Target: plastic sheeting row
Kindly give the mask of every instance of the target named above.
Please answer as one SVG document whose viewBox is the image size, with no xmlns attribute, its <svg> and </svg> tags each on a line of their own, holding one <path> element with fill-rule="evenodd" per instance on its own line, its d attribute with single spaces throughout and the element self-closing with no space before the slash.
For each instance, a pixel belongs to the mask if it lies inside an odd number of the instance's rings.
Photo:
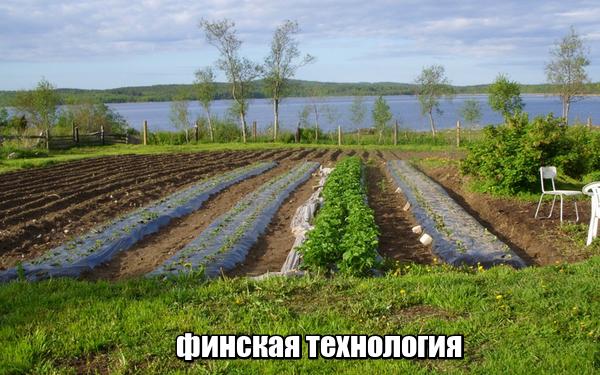
<svg viewBox="0 0 600 375">
<path fill-rule="evenodd" d="M 295 167 L 290 171 L 270 180 L 253 192 L 244 197 L 229 211 L 215 220 L 196 238 L 158 268 L 147 276 L 174 275 L 203 271 L 206 277 L 212 277 L 219 276 L 220 272 L 232 269 L 238 264 L 244 261 L 250 248 L 256 243 L 259 237 L 266 229 L 271 220 L 283 202 L 299 185 L 308 180 L 313 172 L 318 168 L 319 164 L 315 162 L 305 162 Z"/>
<path fill-rule="evenodd" d="M 313 228 L 312 222 L 318 209 L 323 203 L 323 199 L 321 196 L 322 191 L 327 178 L 333 169 L 331 168 L 320 168 L 319 172 L 320 178 L 319 183 L 317 188 L 306 202 L 297 209 L 291 221 L 291 230 L 295 237 L 294 243 L 281 269 L 281 274 L 293 273 L 298 271 L 301 259 L 300 254 L 295 250 L 302 245 L 306 238 L 306 233 Z"/>
<path fill-rule="evenodd" d="M 394 160 L 387 163 L 388 170 L 409 203 L 412 213 L 423 229 L 433 240 L 432 245 L 433 252 L 446 262 L 455 266 L 480 264 L 485 267 L 501 264 L 507 264 L 517 268 L 526 266 L 525 262 L 518 256 L 504 243 L 482 226 L 447 194 L 442 187 L 404 161 Z"/>
<path fill-rule="evenodd" d="M 92 231 L 50 251 L 36 259 L 0 273 L 0 281 L 8 281 L 23 276 L 30 280 L 36 280 L 50 277 L 67 276 L 76 277 L 84 272 L 110 260 L 119 252 L 126 250 L 146 236 L 156 232 L 176 218 L 184 216 L 198 210 L 209 197 L 230 186 L 245 179 L 258 175 L 276 166 L 276 162 L 264 162 L 236 169 L 211 178 L 206 179 L 171 195 L 146 207 L 125 215 L 104 226 L 100 229 Z"/>
</svg>

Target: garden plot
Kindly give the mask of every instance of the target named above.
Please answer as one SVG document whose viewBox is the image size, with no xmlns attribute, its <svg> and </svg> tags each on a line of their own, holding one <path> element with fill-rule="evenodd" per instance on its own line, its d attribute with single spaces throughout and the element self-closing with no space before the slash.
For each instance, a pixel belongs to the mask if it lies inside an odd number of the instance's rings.
<svg viewBox="0 0 600 375">
<path fill-rule="evenodd" d="M 297 250 L 306 240 L 306 233 L 315 228 L 312 224 L 315 216 L 319 208 L 323 203 L 322 191 L 326 181 L 333 168 L 320 168 L 319 174 L 320 178 L 318 186 L 314 193 L 297 209 L 290 224 L 290 228 L 295 238 L 292 248 L 288 254 L 279 274 L 284 274 L 293 273 L 299 269 L 301 257 Z"/>
<path fill-rule="evenodd" d="M 318 213 L 314 221 L 314 227 L 306 233 L 306 240 L 296 249 L 302 256 L 302 267 L 312 271 L 323 270 L 358 275 L 371 273 L 379 262 L 379 256 L 377 252 L 379 230 L 376 225 L 373 210 L 368 206 L 364 181 L 364 167 L 360 158 L 351 156 L 337 163 L 335 168 L 328 177 L 323 189 L 324 204 Z"/>
<path fill-rule="evenodd" d="M 276 162 L 267 162 L 252 165 L 234 170 L 212 178 L 206 179 L 155 203 L 147 207 L 133 212 L 113 221 L 102 228 L 75 239 L 46 253 L 42 256 L 19 266 L 0 273 L 0 281 L 7 281 L 21 276 L 31 280 L 60 276 L 78 276 L 83 272 L 109 260 L 117 253 L 127 249 L 144 237 L 159 230 L 175 218 L 181 217 L 199 209 L 210 196 L 240 181 L 262 173 L 276 166 Z"/>
<path fill-rule="evenodd" d="M 196 238 L 162 265 L 148 275 L 153 276 L 195 272 L 203 270 L 206 276 L 215 277 L 223 270 L 230 270 L 245 259 L 249 250 L 264 231 L 282 203 L 298 186 L 307 181 L 313 172 L 318 168 L 319 164 L 315 162 L 305 162 L 295 167 L 290 171 L 270 180 L 255 191 L 243 197 L 233 209 L 218 218 L 212 223 Z"/>
<path fill-rule="evenodd" d="M 416 219 L 420 224 L 425 236 L 429 235 L 432 239 L 432 248 L 435 253 L 446 262 L 456 266 L 480 264 L 485 267 L 501 264 L 508 264 L 519 269 L 527 264 L 519 257 L 504 243 L 482 226 L 447 194 L 443 188 L 404 161 L 398 160 L 388 161 L 387 166 L 396 183 L 408 201 L 406 208 L 411 210 Z"/>
</svg>

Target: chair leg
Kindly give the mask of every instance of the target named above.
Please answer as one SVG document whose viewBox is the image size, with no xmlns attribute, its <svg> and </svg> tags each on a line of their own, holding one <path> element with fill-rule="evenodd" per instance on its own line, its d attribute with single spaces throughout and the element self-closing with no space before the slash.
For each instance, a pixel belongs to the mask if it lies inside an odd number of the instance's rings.
<svg viewBox="0 0 600 375">
<path fill-rule="evenodd" d="M 560 222 L 562 225 L 563 221 L 563 196 L 561 193 L 560 198 Z"/>
<path fill-rule="evenodd" d="M 537 219 L 538 218 L 538 214 L 542 203 L 542 198 L 543 200 L 544 193 L 542 193 L 540 197 L 539 203 L 538 203 L 536 211 L 534 217 L 535 218 Z"/>
<path fill-rule="evenodd" d="M 556 195 L 554 195 L 553 198 L 551 209 L 549 215 L 548 214 L 547 218 L 551 218 L 555 204 L 556 199 Z"/>
<path fill-rule="evenodd" d="M 578 209 L 577 202 L 575 199 L 574 205 L 575 203 L 576 218 L 576 222 L 579 222 L 579 218 Z"/>
<path fill-rule="evenodd" d="M 595 212 L 592 212 L 592 217 L 590 221 L 590 224 L 588 232 L 588 236 L 586 244 L 586 246 L 588 246 L 592 243 L 593 239 L 597 234 L 598 218 L 594 216 Z"/>
</svg>

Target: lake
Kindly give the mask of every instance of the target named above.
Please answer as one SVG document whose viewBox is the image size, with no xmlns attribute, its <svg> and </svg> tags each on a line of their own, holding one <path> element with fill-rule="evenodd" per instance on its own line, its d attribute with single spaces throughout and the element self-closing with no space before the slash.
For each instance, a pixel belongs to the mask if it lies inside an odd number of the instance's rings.
<svg viewBox="0 0 600 375">
<path fill-rule="evenodd" d="M 169 120 L 170 102 L 150 102 L 148 103 L 121 103 L 109 104 L 109 107 L 122 115 L 132 127 L 140 129 L 144 120 L 148 120 L 150 130 L 174 130 Z M 460 116 L 460 110 L 467 99 L 480 101 L 482 112 L 481 124 L 493 124 L 500 123 L 502 119 L 498 113 L 492 111 L 487 103 L 487 95 L 458 95 L 451 101 L 441 100 L 442 114 L 435 117 L 438 129 L 454 127 Z M 385 96 L 395 119 L 399 120 L 401 127 L 422 131 L 429 131 L 429 119 L 420 114 L 420 109 L 416 96 Z M 354 128 L 350 120 L 353 97 L 327 97 L 322 99 L 319 123 L 324 130 L 333 130 L 339 123 L 346 131 Z M 538 115 L 545 115 L 551 112 L 559 116 L 562 112 L 560 99 L 555 96 L 531 95 L 522 95 L 526 110 L 532 118 Z M 311 103 L 310 98 L 287 98 L 280 104 L 280 121 L 283 129 L 294 129 L 299 119 L 300 113 L 306 105 Z M 570 122 L 578 121 L 585 122 L 589 115 L 596 124 L 600 122 L 600 96 L 590 96 L 571 105 Z M 271 101 L 267 99 L 251 99 L 247 119 L 249 125 L 255 120 L 259 129 L 264 129 L 272 125 L 273 113 Z M 213 103 L 212 110 L 213 114 L 220 117 L 227 116 L 232 100 L 218 100 Z M 372 124 L 371 111 L 376 97 L 364 97 L 367 110 L 362 127 L 368 127 Z M 204 115 L 197 102 L 190 102 L 191 120 Z M 309 117 L 309 125 L 314 123 L 313 117 Z"/>
</svg>

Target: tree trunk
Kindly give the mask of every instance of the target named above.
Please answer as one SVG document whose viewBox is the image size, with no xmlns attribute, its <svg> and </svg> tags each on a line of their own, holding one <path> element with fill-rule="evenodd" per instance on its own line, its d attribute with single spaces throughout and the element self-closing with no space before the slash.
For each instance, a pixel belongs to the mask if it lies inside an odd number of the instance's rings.
<svg viewBox="0 0 600 375">
<path fill-rule="evenodd" d="M 318 143 L 319 137 L 319 117 L 318 110 L 316 105 L 314 105 L 315 117 L 315 141 L 317 141 Z"/>
<path fill-rule="evenodd" d="M 273 103 L 274 115 L 274 125 L 273 130 L 274 128 L 273 136 L 273 140 L 276 142 L 278 138 L 279 122 L 279 118 L 278 114 L 279 110 L 279 99 L 274 99 Z"/>
<path fill-rule="evenodd" d="M 214 135 L 213 130 L 211 117 L 210 110 L 206 109 L 207 116 L 208 122 L 209 133 L 210 141 L 213 142 L 214 142 Z"/>
<path fill-rule="evenodd" d="M 246 121 L 245 114 L 244 112 L 240 112 L 241 125 L 242 129 L 242 139 L 244 144 L 247 143 L 246 128 Z"/>
<path fill-rule="evenodd" d="M 569 116 L 570 104 L 570 100 L 571 99 L 567 98 L 564 100 L 563 109 L 563 115 L 566 126 L 569 122 Z"/>
<path fill-rule="evenodd" d="M 430 124 L 433 138 L 434 137 L 436 137 L 436 130 L 434 121 L 432 113 L 432 111 L 429 111 L 428 113 L 430 121 Z"/>
</svg>

